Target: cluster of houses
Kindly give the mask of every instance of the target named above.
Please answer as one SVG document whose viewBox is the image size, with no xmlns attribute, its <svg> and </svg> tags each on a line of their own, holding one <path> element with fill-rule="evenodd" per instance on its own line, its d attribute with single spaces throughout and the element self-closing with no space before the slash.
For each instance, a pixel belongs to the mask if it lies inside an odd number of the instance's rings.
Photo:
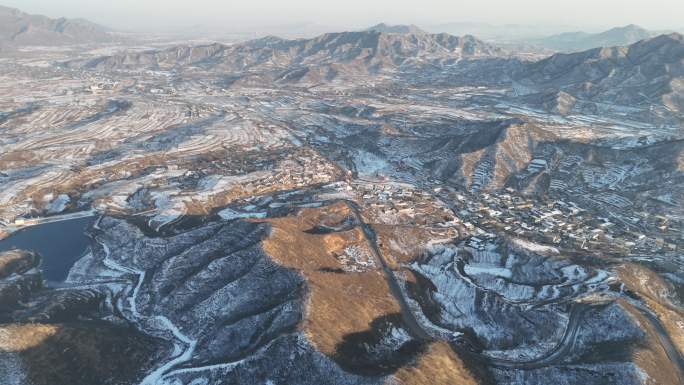
<svg viewBox="0 0 684 385">
<path fill-rule="evenodd" d="M 379 223 L 398 224 L 409 226 L 421 226 L 430 229 L 431 233 L 438 237 L 449 236 L 465 232 L 462 223 L 449 207 L 433 197 L 431 192 L 398 183 L 364 183 L 357 185 L 355 190 L 360 194 L 367 214 L 373 216 Z"/>
<path fill-rule="evenodd" d="M 426 219 L 430 219 L 430 225 L 454 228 L 461 234 L 469 234 L 469 248 L 484 249 L 489 241 L 503 234 L 576 250 L 598 250 L 622 255 L 644 253 L 678 252 L 684 249 L 684 234 L 681 224 L 670 217 L 630 211 L 630 216 L 623 218 L 612 214 L 608 217 L 600 216 L 597 211 L 587 210 L 568 200 L 540 200 L 523 197 L 510 188 L 498 193 L 472 193 L 439 187 L 433 190 L 417 189 L 397 183 L 368 183 L 355 187 L 368 209 L 376 215 L 387 218 L 401 218 L 402 224 L 426 225 Z M 430 199 L 434 195 L 448 206 L 440 206 L 435 199 Z"/>
<path fill-rule="evenodd" d="M 519 237 L 578 249 L 598 249 L 623 253 L 662 252 L 674 252 L 684 248 L 684 237 L 680 229 L 682 225 L 664 217 L 660 218 L 661 227 L 655 228 L 645 225 L 658 216 L 638 218 L 638 213 L 626 219 L 615 217 L 606 218 L 579 207 L 574 203 L 561 200 L 552 200 L 544 202 L 528 199 L 515 194 L 514 190 L 508 189 L 502 193 L 491 193 L 473 194 L 452 192 L 444 193 L 443 201 L 454 203 L 452 207 L 468 229 L 473 231 L 483 239 L 491 238 L 494 232 L 503 232 Z"/>
</svg>

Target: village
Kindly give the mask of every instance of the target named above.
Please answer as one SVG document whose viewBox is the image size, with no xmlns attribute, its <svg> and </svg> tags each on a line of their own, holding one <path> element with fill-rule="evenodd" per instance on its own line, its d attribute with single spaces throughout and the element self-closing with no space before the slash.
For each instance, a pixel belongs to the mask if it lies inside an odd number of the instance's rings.
<svg viewBox="0 0 684 385">
<path fill-rule="evenodd" d="M 667 215 L 653 215 L 643 212 L 631 212 L 627 217 L 614 212 L 610 218 L 580 207 L 572 201 L 549 199 L 545 201 L 523 197 L 510 187 L 499 193 L 474 193 L 447 186 L 438 186 L 428 190 L 418 190 L 409 185 L 376 183 L 362 185 L 359 190 L 365 205 L 380 218 L 387 220 L 391 217 L 400 218 L 403 223 L 423 227 L 429 219 L 440 218 L 430 225 L 456 228 L 458 233 L 470 235 L 469 244 L 476 249 L 484 249 L 486 241 L 503 236 L 524 239 L 569 250 L 603 253 L 609 255 L 632 255 L 656 253 L 673 254 L 684 250 L 684 234 L 681 221 Z"/>
</svg>

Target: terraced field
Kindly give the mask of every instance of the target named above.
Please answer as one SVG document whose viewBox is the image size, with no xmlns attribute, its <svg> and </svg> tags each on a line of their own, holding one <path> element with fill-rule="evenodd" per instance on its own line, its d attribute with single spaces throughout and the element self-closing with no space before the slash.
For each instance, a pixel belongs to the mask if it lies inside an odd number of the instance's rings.
<svg viewBox="0 0 684 385">
<path fill-rule="evenodd" d="M 603 77 L 557 64 L 561 59 L 581 68 L 615 65 L 596 51 L 530 62 L 475 38 L 423 33 L 404 35 L 365 31 L 324 35 L 308 40 L 261 39 L 234 45 L 215 44 L 117 52 L 117 48 L 56 50 L 0 60 L 0 237 L 7 239 L 42 225 L 94 216 L 85 253 L 76 259 L 65 281 L 44 283 L 39 256 L 31 251 L 0 252 L 0 378 L 12 378 L 12 384 L 53 385 L 82 383 L 163 385 L 256 384 L 681 384 L 684 359 L 683 267 L 684 135 L 674 89 L 643 102 L 623 77 L 639 73 L 642 63 L 625 60 L 623 52 L 641 52 L 645 43 L 655 46 L 652 60 L 665 77 L 677 78 L 681 37 L 660 37 L 614 52 L 621 67 Z M 595 95 L 576 88 L 575 81 L 594 82 Z M 534 75 L 537 68 L 559 75 L 552 81 Z M 609 84 L 623 87 L 624 97 L 616 98 Z"/>
</svg>

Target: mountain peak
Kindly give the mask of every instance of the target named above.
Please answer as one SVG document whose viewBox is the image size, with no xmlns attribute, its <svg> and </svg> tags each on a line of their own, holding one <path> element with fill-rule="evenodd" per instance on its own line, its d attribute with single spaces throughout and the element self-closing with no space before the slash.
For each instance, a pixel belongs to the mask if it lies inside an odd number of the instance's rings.
<svg viewBox="0 0 684 385">
<path fill-rule="evenodd" d="M 631 24 L 624 26 L 620 27 L 616 27 L 603 32 L 596 35 L 597 38 L 612 39 L 622 43 L 629 44 L 629 43 L 651 37 L 651 33 L 645 29 L 635 24 Z"/>
<path fill-rule="evenodd" d="M 673 40 L 681 42 L 684 42 L 684 35 L 678 32 L 672 32 L 672 33 L 664 35 Z"/>
<path fill-rule="evenodd" d="M 372 31 L 384 33 L 405 34 L 428 34 L 418 27 L 412 24 L 410 25 L 392 25 L 381 23 L 364 30 L 367 31 Z"/>
<path fill-rule="evenodd" d="M 645 29 L 640 26 L 636 24 L 627 24 L 629 25 L 624 25 L 626 26 L 612 28 L 612 30 L 639 30 L 644 31 Z"/>
</svg>

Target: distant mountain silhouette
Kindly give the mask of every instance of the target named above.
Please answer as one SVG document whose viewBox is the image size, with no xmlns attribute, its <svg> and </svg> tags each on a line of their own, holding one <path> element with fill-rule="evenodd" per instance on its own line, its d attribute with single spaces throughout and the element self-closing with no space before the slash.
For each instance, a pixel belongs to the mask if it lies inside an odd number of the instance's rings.
<svg viewBox="0 0 684 385">
<path fill-rule="evenodd" d="M 414 25 L 389 25 L 384 23 L 380 23 L 367 29 L 366 31 L 372 31 L 384 33 L 410 34 L 428 34 L 418 27 Z"/>
<path fill-rule="evenodd" d="M 0 6 L 0 44 L 20 46 L 34 45 L 41 46 L 90 43 L 103 43 L 117 41 L 116 37 L 112 35 L 108 29 L 88 21 L 80 19 L 68 19 L 64 18 L 54 19 L 39 15 L 31 15 L 16 9 Z"/>
<path fill-rule="evenodd" d="M 584 32 L 567 32 L 545 38 L 538 42 L 545 48 L 561 51 L 580 51 L 600 47 L 604 47 L 628 45 L 644 39 L 652 37 L 652 33 L 634 24 L 615 28 L 600 33 L 592 34 Z"/>
</svg>

